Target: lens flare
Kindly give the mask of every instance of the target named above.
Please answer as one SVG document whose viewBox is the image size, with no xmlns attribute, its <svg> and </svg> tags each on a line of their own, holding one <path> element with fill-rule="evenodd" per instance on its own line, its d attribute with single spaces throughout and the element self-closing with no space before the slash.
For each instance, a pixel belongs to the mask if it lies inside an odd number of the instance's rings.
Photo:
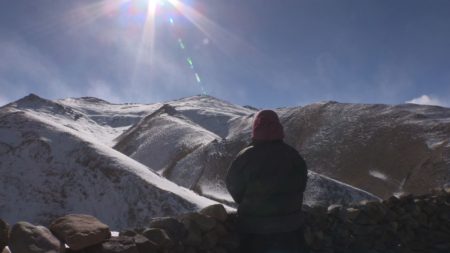
<svg viewBox="0 0 450 253">
<path fill-rule="evenodd" d="M 186 4 L 186 2 L 181 0 L 101 0 L 88 4 L 86 4 L 79 8 L 72 10 L 66 17 L 75 28 L 94 22 L 98 19 L 106 17 L 108 19 L 115 18 L 121 29 L 131 32 L 139 32 L 134 40 L 137 41 L 133 72 L 131 76 L 131 87 L 135 85 L 142 67 L 152 68 L 154 55 L 156 34 L 156 24 L 159 27 L 165 24 L 158 22 L 157 18 L 161 18 L 167 22 L 166 28 L 174 30 L 174 40 L 175 44 L 183 53 L 183 57 L 187 65 L 193 75 L 193 80 L 197 83 L 203 94 L 206 94 L 205 88 L 194 60 L 195 58 L 190 56 L 189 37 L 184 37 L 180 31 L 186 23 L 177 21 L 189 21 L 198 28 L 211 39 L 216 41 L 231 36 L 213 22 Z M 203 39 L 203 44 L 209 44 L 209 38 L 205 43 Z M 151 66 L 146 66 L 143 62 L 148 62 Z M 222 36 L 213 36 L 218 34 Z"/>
<path fill-rule="evenodd" d="M 180 2 L 177 0 L 166 0 L 176 8 L 179 6 Z"/>
</svg>

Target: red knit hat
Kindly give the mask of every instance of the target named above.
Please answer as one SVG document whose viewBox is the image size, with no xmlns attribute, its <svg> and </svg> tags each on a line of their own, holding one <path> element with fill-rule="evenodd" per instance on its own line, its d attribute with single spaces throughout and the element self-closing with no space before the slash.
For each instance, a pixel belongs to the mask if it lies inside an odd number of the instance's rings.
<svg viewBox="0 0 450 253">
<path fill-rule="evenodd" d="M 283 128 L 279 120 L 278 115 L 274 111 L 270 110 L 264 110 L 259 112 L 258 112 L 256 116 L 253 124 L 252 139 L 256 141 L 265 141 L 282 140 L 284 137 L 284 133 Z"/>
</svg>

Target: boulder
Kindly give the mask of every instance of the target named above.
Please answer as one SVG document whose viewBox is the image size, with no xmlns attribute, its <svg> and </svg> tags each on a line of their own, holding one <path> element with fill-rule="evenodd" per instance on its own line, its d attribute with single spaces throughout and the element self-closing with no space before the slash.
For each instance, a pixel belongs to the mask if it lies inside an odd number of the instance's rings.
<svg viewBox="0 0 450 253">
<path fill-rule="evenodd" d="M 121 236 L 117 237 L 113 237 L 109 239 L 109 240 L 102 243 L 102 248 L 101 252 L 104 253 L 139 253 L 138 248 L 133 237 Z"/>
<path fill-rule="evenodd" d="M 185 252 L 186 253 L 197 253 L 197 250 L 193 247 L 186 247 Z"/>
<path fill-rule="evenodd" d="M 9 225 L 4 221 L 0 219 L 0 251 L 4 249 L 8 244 L 9 232 Z"/>
<path fill-rule="evenodd" d="M 9 246 L 10 250 L 15 253 L 56 253 L 61 252 L 65 245 L 57 239 L 46 227 L 40 226 L 36 226 L 27 222 L 19 222 L 11 228 Z"/>
<path fill-rule="evenodd" d="M 328 214 L 332 214 L 339 213 L 343 207 L 342 205 L 338 204 L 333 204 L 329 206 L 328 205 L 327 212 Z"/>
<path fill-rule="evenodd" d="M 171 248 L 174 244 L 174 242 L 163 229 L 155 228 L 149 228 L 144 231 L 143 234 L 147 239 L 153 242 L 160 248 Z"/>
<path fill-rule="evenodd" d="M 214 228 L 215 227 L 217 222 L 214 218 L 201 214 L 193 212 L 194 213 L 189 213 L 181 216 L 180 218 L 181 220 L 185 225 L 190 222 L 194 223 L 202 232 L 207 232 Z"/>
<path fill-rule="evenodd" d="M 186 237 L 184 238 L 183 243 L 187 245 L 194 246 L 199 246 L 202 242 L 202 232 L 195 223 L 191 220 L 185 220 L 185 223 L 184 223 L 188 231 L 188 233 Z"/>
<path fill-rule="evenodd" d="M 203 239 L 202 243 L 200 247 L 203 249 L 208 250 L 214 248 L 217 244 L 219 240 L 219 238 L 217 234 L 212 231 L 211 231 L 207 233 L 206 233 Z"/>
<path fill-rule="evenodd" d="M 100 244 L 105 241 L 111 237 L 111 233 L 108 226 L 104 224 L 94 217 L 89 215 L 75 214 L 71 214 L 59 218 L 53 221 L 50 226 L 50 230 L 59 238 L 67 244 L 72 250 L 77 251 L 95 245 Z"/>
<path fill-rule="evenodd" d="M 221 247 L 217 247 L 209 251 L 212 253 L 227 253 L 229 252 L 225 249 Z"/>
<path fill-rule="evenodd" d="M 351 221 L 355 220 L 360 214 L 361 212 L 361 210 L 356 208 L 351 207 L 346 209 L 346 213 L 345 214 L 347 219 Z"/>
<path fill-rule="evenodd" d="M 238 250 L 240 242 L 238 236 L 235 234 L 229 234 L 229 235 L 223 238 L 222 237 L 218 243 L 218 245 L 219 245 L 224 248 L 229 252 L 235 252 Z"/>
<path fill-rule="evenodd" d="M 158 249 L 158 245 L 147 238 L 144 236 L 139 234 L 135 236 L 134 235 L 134 240 L 137 247 L 139 253 L 157 253 Z"/>
<path fill-rule="evenodd" d="M 220 237 L 225 237 L 229 234 L 225 226 L 219 223 L 217 223 L 215 227 L 211 230 L 215 233 Z"/>
<path fill-rule="evenodd" d="M 224 222 L 227 220 L 228 216 L 228 215 L 223 205 L 219 204 L 215 204 L 204 208 L 201 210 L 200 211 L 201 214 L 214 218 L 219 221 Z"/>
<path fill-rule="evenodd" d="M 128 236 L 133 237 L 139 234 L 136 231 L 132 230 L 125 230 L 120 232 L 119 231 L 119 236 Z"/>
<path fill-rule="evenodd" d="M 163 229 L 169 236 L 172 240 L 176 241 L 180 241 L 186 236 L 187 232 L 185 225 L 176 219 L 175 218 L 167 217 L 163 217 L 161 218 L 156 218 L 151 220 L 149 227 L 152 228 L 156 228 Z"/>
</svg>

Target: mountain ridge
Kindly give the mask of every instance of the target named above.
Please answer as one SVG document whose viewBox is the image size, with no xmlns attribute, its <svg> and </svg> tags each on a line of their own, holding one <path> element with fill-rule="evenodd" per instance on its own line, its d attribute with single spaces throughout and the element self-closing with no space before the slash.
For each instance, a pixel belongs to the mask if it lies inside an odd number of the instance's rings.
<svg viewBox="0 0 450 253">
<path fill-rule="evenodd" d="M 112 180 L 94 181 L 93 185 L 103 185 L 111 190 L 111 194 L 126 203 L 121 210 L 113 210 L 110 199 L 102 199 L 109 194 L 90 185 L 82 186 L 89 190 L 88 199 L 100 199 L 104 202 L 78 206 L 72 201 L 70 205 L 81 212 L 94 214 L 119 227 L 133 225 L 154 215 L 161 216 L 183 210 L 190 211 L 214 202 L 210 199 L 234 206 L 225 186 L 224 178 L 230 162 L 239 151 L 251 142 L 250 134 L 255 108 L 238 106 L 210 96 L 195 96 L 162 103 L 146 104 L 115 104 L 91 97 L 50 100 L 32 94 L 0 108 L 0 180 L 13 179 L 3 182 L 4 187 L 9 187 L 8 194 L 0 194 L 0 201 L 12 211 L 17 197 L 37 194 L 35 209 L 23 210 L 26 220 L 32 221 L 46 218 L 38 215 L 39 210 L 48 210 L 38 204 L 52 197 L 56 202 L 65 203 L 62 197 L 71 191 L 60 192 L 64 187 L 64 173 L 75 173 L 72 181 L 81 183 L 86 180 L 82 173 L 104 178 L 104 173 L 119 173 L 126 178 L 136 178 L 129 181 Z M 329 102 L 321 102 L 305 106 L 276 109 L 285 128 L 285 141 L 297 149 L 305 158 L 310 169 L 308 186 L 305 195 L 305 203 L 311 205 L 347 204 L 365 199 L 375 200 L 401 191 L 420 193 L 449 182 L 450 161 L 450 109 L 436 106 L 402 105 L 372 105 Z M 30 183 L 37 192 L 24 191 L 21 185 L 29 183 L 21 177 L 27 174 L 26 166 L 40 175 L 42 185 Z M 135 210 L 128 220 L 112 220 L 112 216 L 104 218 L 95 212 L 101 209 L 109 210 L 119 216 L 124 216 L 124 210 Z M 145 200 L 147 208 L 136 211 L 137 192 L 127 188 L 131 186 L 140 189 L 138 195 L 144 195 L 148 190 L 154 198 Z M 75 187 L 73 199 L 84 198 L 82 188 Z M 46 184 L 54 186 L 54 193 L 40 194 Z M 55 175 L 58 180 L 45 180 L 44 173 Z M 12 118 L 18 120 L 10 122 L 5 118 Z M 35 121 L 41 122 L 41 127 L 37 127 Z M 17 182 L 14 187 L 7 182 Z"/>
</svg>

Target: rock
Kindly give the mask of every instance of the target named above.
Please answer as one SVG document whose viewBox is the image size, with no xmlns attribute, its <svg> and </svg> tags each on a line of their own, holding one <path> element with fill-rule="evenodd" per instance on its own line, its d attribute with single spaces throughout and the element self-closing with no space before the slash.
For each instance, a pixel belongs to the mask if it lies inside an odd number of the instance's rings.
<svg viewBox="0 0 450 253">
<path fill-rule="evenodd" d="M 164 218 L 159 218 L 153 219 L 150 223 L 150 228 L 156 228 L 163 229 L 169 236 L 172 240 L 176 241 L 180 241 L 185 237 L 187 233 L 187 228 L 186 230 L 185 225 L 174 218 L 166 217 L 162 217 Z"/>
<path fill-rule="evenodd" d="M 339 204 L 333 204 L 331 205 L 327 208 L 328 215 L 329 214 L 334 214 L 332 215 L 340 214 L 338 213 L 342 210 L 343 206 Z"/>
<path fill-rule="evenodd" d="M 359 209 L 354 208 L 350 207 L 352 208 L 347 208 L 346 211 L 346 217 L 351 221 L 355 220 L 359 215 L 361 212 L 361 210 Z"/>
<path fill-rule="evenodd" d="M 200 211 L 201 214 L 214 218 L 219 221 L 221 222 L 225 222 L 227 220 L 228 216 L 228 215 L 223 205 L 219 204 L 215 204 L 204 208 L 201 210 Z"/>
<path fill-rule="evenodd" d="M 172 240 L 164 230 L 157 228 L 149 228 L 144 231 L 143 234 L 147 239 L 153 242 L 160 248 L 171 248 L 174 244 L 173 240 Z"/>
<path fill-rule="evenodd" d="M 185 253 L 186 248 L 185 247 L 183 244 L 178 244 L 176 245 L 171 249 L 165 252 L 172 253 Z"/>
<path fill-rule="evenodd" d="M 4 221 L 0 219 L 0 251 L 4 249 L 8 244 L 9 234 L 9 225 Z"/>
<path fill-rule="evenodd" d="M 134 238 L 135 243 L 137 247 L 139 253 L 157 253 L 158 249 L 158 245 L 147 238 L 145 236 L 137 234 Z"/>
<path fill-rule="evenodd" d="M 57 253 L 61 251 L 64 247 L 63 243 L 58 240 L 46 227 L 40 226 L 36 226 L 26 222 L 19 222 L 11 228 L 9 246 L 10 250 L 15 253 Z"/>
<path fill-rule="evenodd" d="M 188 231 L 188 233 L 186 237 L 184 238 L 183 243 L 187 245 L 194 246 L 199 246 L 202 242 L 202 232 L 195 223 L 191 220 L 185 220 L 185 225 Z"/>
<path fill-rule="evenodd" d="M 54 220 L 50 226 L 50 230 L 59 238 L 67 244 L 72 250 L 76 251 L 98 244 L 100 244 L 110 238 L 111 234 L 108 226 L 104 224 L 94 217 L 89 215 L 75 214 L 71 214 Z"/>
<path fill-rule="evenodd" d="M 433 247 L 433 248 L 437 250 L 441 250 L 441 252 L 448 252 L 450 249 L 450 242 L 446 242 L 444 243 L 437 243 L 431 246 Z"/>
<path fill-rule="evenodd" d="M 312 245 L 314 240 L 314 236 L 311 229 L 309 228 L 311 227 L 306 227 L 303 232 L 304 240 L 308 246 L 311 246 Z"/>
<path fill-rule="evenodd" d="M 132 230 L 123 230 L 125 231 L 121 231 L 119 234 L 119 236 L 126 236 L 133 237 L 139 234 L 136 231 Z"/>
<path fill-rule="evenodd" d="M 237 213 L 233 212 L 231 213 L 229 213 L 228 216 L 227 221 L 223 224 L 230 233 L 235 233 L 237 229 L 237 224 L 238 220 Z"/>
<path fill-rule="evenodd" d="M 137 247 L 133 238 L 131 237 L 124 236 L 120 236 L 118 237 L 114 237 L 110 238 L 107 242 L 102 243 L 102 248 L 101 252 L 104 253 L 139 253 Z"/>
<path fill-rule="evenodd" d="M 214 253 L 227 253 L 227 250 L 221 247 L 217 247 L 213 249 L 209 252 Z"/>
<path fill-rule="evenodd" d="M 445 191 L 446 194 L 450 195 L 450 187 L 445 187 L 444 191 Z"/>
<path fill-rule="evenodd" d="M 392 196 L 387 199 L 388 200 L 383 200 L 382 203 L 389 208 L 393 206 L 397 205 L 401 202 L 400 201 L 397 197 L 393 196 Z"/>
<path fill-rule="evenodd" d="M 197 253 L 197 250 L 193 247 L 186 247 L 185 252 L 186 253 Z"/>
<path fill-rule="evenodd" d="M 223 238 L 222 237 L 218 243 L 218 245 L 219 245 L 224 248 L 229 252 L 236 252 L 239 247 L 239 243 L 240 244 L 238 236 L 235 234 L 231 234 L 227 236 Z"/>
<path fill-rule="evenodd" d="M 217 223 L 215 227 L 211 230 L 215 233 L 220 237 L 224 237 L 228 235 L 229 234 L 225 226 L 219 223 Z"/>
<path fill-rule="evenodd" d="M 197 225 L 199 229 L 203 232 L 207 232 L 215 227 L 216 223 L 217 223 L 215 219 L 211 217 L 207 216 L 197 213 L 193 212 L 195 213 L 189 213 L 181 216 L 181 220 L 185 225 L 190 221 Z"/>
<path fill-rule="evenodd" d="M 148 228 L 136 228 L 132 230 L 138 234 L 141 234 Z"/>
<path fill-rule="evenodd" d="M 219 240 L 219 238 L 217 234 L 212 231 L 209 231 L 204 237 L 201 246 L 202 249 L 210 249 L 214 248 L 217 244 Z"/>
</svg>

